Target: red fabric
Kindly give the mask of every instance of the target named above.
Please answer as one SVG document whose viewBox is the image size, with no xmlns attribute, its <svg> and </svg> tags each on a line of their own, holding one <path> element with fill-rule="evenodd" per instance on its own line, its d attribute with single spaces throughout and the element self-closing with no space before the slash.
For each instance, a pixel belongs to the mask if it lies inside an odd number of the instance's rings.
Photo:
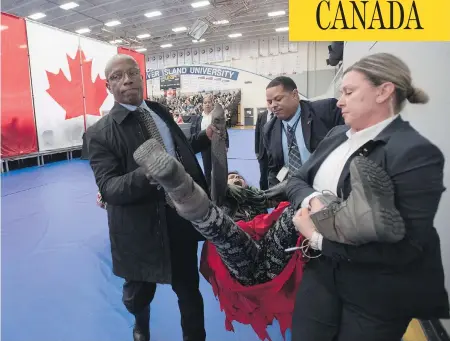
<svg viewBox="0 0 450 341">
<path fill-rule="evenodd" d="M 38 151 L 37 137 L 31 89 L 27 37 L 25 20 L 5 13 L 1 13 L 1 90 L 0 94 L 1 110 L 0 114 L 1 118 L 1 157 L 10 157 L 30 154 Z"/>
<path fill-rule="evenodd" d="M 228 331 L 234 331 L 232 322 L 236 321 L 242 324 L 250 324 L 261 340 L 271 340 L 267 332 L 267 326 L 272 324 L 274 318 L 279 321 L 281 334 L 285 337 L 286 330 L 291 328 L 291 323 L 296 291 L 302 279 L 304 262 L 299 251 L 295 252 L 285 268 L 278 276 L 271 281 L 253 286 L 243 286 L 232 277 L 223 263 L 214 246 L 210 242 L 205 242 L 203 247 L 200 268 L 201 273 L 212 286 L 215 295 L 220 303 L 221 310 L 225 312 L 226 317 L 225 326 Z M 289 203 L 283 202 L 270 214 L 259 215 L 249 222 L 239 221 L 238 225 L 255 239 L 259 240 L 279 217 Z M 297 243 L 301 243 L 301 237 Z"/>
</svg>

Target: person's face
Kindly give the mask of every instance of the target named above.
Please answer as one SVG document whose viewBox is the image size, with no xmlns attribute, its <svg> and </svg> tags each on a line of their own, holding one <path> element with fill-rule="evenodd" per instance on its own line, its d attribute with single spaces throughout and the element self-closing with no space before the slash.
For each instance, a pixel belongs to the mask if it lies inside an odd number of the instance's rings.
<svg viewBox="0 0 450 341">
<path fill-rule="evenodd" d="M 299 97 L 298 92 L 296 89 L 292 91 L 286 91 L 282 85 L 277 85 L 279 86 L 268 88 L 266 91 L 266 96 L 267 106 L 271 112 L 273 112 L 279 119 L 284 120 L 288 120 L 293 117 L 299 105 Z"/>
<path fill-rule="evenodd" d="M 209 114 L 213 109 L 212 97 L 208 96 L 204 98 L 203 103 L 203 111 L 207 114 Z"/>
<path fill-rule="evenodd" d="M 135 105 L 137 106 L 141 104 L 143 100 L 143 82 L 139 67 L 134 61 L 126 59 L 121 60 L 117 60 L 112 66 L 110 74 L 107 77 L 107 81 L 106 85 L 109 91 L 113 94 L 115 101 L 125 104 Z"/>
<path fill-rule="evenodd" d="M 238 174 L 229 174 L 228 177 L 228 181 L 227 181 L 229 185 L 233 185 L 238 186 L 245 188 L 247 187 L 247 183 L 246 182 L 242 176 Z"/>
<path fill-rule="evenodd" d="M 350 71 L 344 75 L 341 85 L 341 95 L 337 103 L 337 107 L 341 108 L 342 114 L 346 124 L 356 131 L 369 127 L 372 121 L 382 113 L 391 111 L 392 107 L 393 91 L 395 91 L 395 86 L 391 83 L 385 83 L 375 87 L 362 73 L 355 71 Z"/>
</svg>

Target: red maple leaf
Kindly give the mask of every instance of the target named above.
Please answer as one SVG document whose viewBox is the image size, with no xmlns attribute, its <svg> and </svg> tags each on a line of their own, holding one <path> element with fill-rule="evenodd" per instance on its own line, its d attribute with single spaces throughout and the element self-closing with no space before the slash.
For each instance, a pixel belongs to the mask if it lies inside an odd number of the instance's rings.
<svg viewBox="0 0 450 341">
<path fill-rule="evenodd" d="M 106 81 L 97 75 L 94 84 L 91 77 L 92 67 L 92 60 L 86 60 L 83 50 L 79 49 L 76 55 L 73 59 L 67 54 L 67 59 L 69 66 L 71 80 L 68 80 L 60 68 L 57 74 L 46 71 L 49 84 L 48 94 L 66 111 L 66 120 L 75 118 L 84 115 L 85 113 L 89 115 L 100 116 L 100 107 L 108 96 L 105 85 Z"/>
</svg>

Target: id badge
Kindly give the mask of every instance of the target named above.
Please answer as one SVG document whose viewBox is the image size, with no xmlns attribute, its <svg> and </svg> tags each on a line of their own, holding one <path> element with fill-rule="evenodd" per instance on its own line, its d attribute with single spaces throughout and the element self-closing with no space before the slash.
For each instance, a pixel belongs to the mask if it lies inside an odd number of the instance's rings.
<svg viewBox="0 0 450 341">
<path fill-rule="evenodd" d="M 286 178 L 288 174 L 289 168 L 285 166 L 283 166 L 281 170 L 278 173 L 276 177 L 277 178 L 279 182 L 283 182 Z"/>
</svg>

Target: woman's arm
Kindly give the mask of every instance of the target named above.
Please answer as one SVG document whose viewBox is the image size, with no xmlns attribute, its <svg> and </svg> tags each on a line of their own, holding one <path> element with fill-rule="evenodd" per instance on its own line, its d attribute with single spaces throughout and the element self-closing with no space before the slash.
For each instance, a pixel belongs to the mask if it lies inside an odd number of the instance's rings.
<svg viewBox="0 0 450 341">
<path fill-rule="evenodd" d="M 443 182 L 444 157 L 439 149 L 430 143 L 425 143 L 419 146 L 411 146 L 408 151 L 394 159 L 390 168 L 399 170 L 390 175 L 395 187 L 395 200 L 396 206 L 405 223 L 406 231 L 406 237 L 398 243 L 373 243 L 357 246 L 346 245 L 323 239 L 322 246 L 322 253 L 327 256 L 350 262 L 387 264 L 392 265 L 405 265 L 421 257 L 425 249 L 438 238 L 433 223 L 442 193 L 445 189 Z"/>
</svg>

